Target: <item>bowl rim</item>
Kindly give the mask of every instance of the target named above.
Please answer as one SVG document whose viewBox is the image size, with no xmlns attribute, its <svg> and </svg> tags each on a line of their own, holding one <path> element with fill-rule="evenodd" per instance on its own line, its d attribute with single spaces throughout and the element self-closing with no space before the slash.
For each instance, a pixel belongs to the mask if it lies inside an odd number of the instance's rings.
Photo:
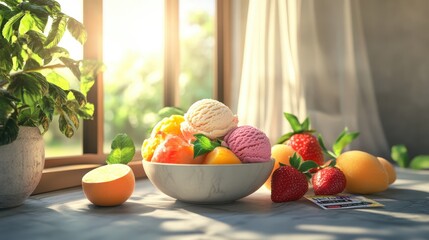
<svg viewBox="0 0 429 240">
<path fill-rule="evenodd" d="M 229 167 L 237 167 L 249 165 L 253 166 L 270 164 L 275 162 L 275 158 L 270 158 L 270 160 L 263 162 L 244 163 L 232 164 L 190 164 L 170 163 L 164 163 L 147 161 L 143 159 L 141 161 L 145 164 L 152 165 L 181 167 L 201 167 L 210 168 Z"/>
</svg>

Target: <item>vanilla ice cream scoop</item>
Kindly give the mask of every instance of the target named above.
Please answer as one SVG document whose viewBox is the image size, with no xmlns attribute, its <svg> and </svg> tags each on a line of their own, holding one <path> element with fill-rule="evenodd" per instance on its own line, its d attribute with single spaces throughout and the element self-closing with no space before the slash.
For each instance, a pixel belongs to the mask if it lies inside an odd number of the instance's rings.
<svg viewBox="0 0 429 240">
<path fill-rule="evenodd" d="M 181 123 L 181 130 L 184 136 L 189 139 L 192 139 L 194 134 L 200 133 L 212 139 L 219 138 L 225 136 L 228 131 L 236 127 L 238 123 L 238 119 L 226 105 L 216 100 L 210 99 L 203 99 L 192 104 L 188 110 L 184 115 L 185 121 Z"/>
</svg>

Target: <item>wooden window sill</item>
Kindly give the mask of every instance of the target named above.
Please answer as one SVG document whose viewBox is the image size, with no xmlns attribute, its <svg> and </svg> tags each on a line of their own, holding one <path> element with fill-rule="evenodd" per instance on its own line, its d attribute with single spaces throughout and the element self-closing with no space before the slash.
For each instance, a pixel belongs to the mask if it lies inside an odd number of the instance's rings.
<svg viewBox="0 0 429 240">
<path fill-rule="evenodd" d="M 79 186 L 81 185 L 81 180 L 84 175 L 91 170 L 104 164 L 96 163 L 86 163 L 84 164 L 78 164 L 62 166 L 58 166 L 46 167 L 43 171 L 43 173 L 40 181 L 33 193 L 33 195 L 61 189 Z M 142 178 L 146 176 L 143 168 L 141 160 L 134 160 L 128 164 L 132 169 L 136 178 Z"/>
</svg>

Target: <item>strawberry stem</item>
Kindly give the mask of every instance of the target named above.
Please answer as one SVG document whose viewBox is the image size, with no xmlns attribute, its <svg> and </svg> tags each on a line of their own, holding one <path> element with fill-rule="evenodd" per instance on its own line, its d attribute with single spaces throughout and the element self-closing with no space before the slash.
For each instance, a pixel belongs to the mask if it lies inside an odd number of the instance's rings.
<svg viewBox="0 0 429 240">
<path fill-rule="evenodd" d="M 328 150 L 325 145 L 322 137 L 320 133 L 318 136 L 318 140 L 319 144 L 321 147 L 323 152 L 328 156 L 333 159 L 336 159 L 338 156 L 334 153 L 333 152 Z"/>
<path fill-rule="evenodd" d="M 311 129 L 310 128 L 310 121 L 308 117 L 301 123 L 300 122 L 296 116 L 290 113 L 284 112 L 284 116 L 289 123 L 292 129 L 292 132 L 284 134 L 277 140 L 277 144 L 281 144 L 285 142 L 295 134 L 302 133 L 312 133 L 316 131 Z"/>
<path fill-rule="evenodd" d="M 292 157 L 291 156 L 289 161 L 291 166 L 303 173 L 307 173 L 311 169 L 319 167 L 319 165 L 315 162 L 311 160 L 302 161 L 302 157 L 298 156 L 296 152 L 295 152 Z"/>
<path fill-rule="evenodd" d="M 292 129 L 294 133 L 302 132 L 304 130 L 303 127 L 296 116 L 290 113 L 286 113 L 285 111 L 284 115 L 288 122 L 289 122 Z"/>
</svg>

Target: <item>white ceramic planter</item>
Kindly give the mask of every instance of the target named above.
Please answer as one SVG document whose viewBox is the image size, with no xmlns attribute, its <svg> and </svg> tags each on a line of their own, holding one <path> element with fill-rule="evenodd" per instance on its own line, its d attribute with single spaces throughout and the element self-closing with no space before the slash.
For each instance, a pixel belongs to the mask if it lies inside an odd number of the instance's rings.
<svg viewBox="0 0 429 240">
<path fill-rule="evenodd" d="M 44 156 L 44 141 L 37 127 L 20 127 L 17 139 L 13 142 L 7 145 L 0 146 L 0 208 L 7 208 L 21 205 L 30 195 L 34 190 L 39 182 L 43 171 L 45 157 Z"/>
</svg>

